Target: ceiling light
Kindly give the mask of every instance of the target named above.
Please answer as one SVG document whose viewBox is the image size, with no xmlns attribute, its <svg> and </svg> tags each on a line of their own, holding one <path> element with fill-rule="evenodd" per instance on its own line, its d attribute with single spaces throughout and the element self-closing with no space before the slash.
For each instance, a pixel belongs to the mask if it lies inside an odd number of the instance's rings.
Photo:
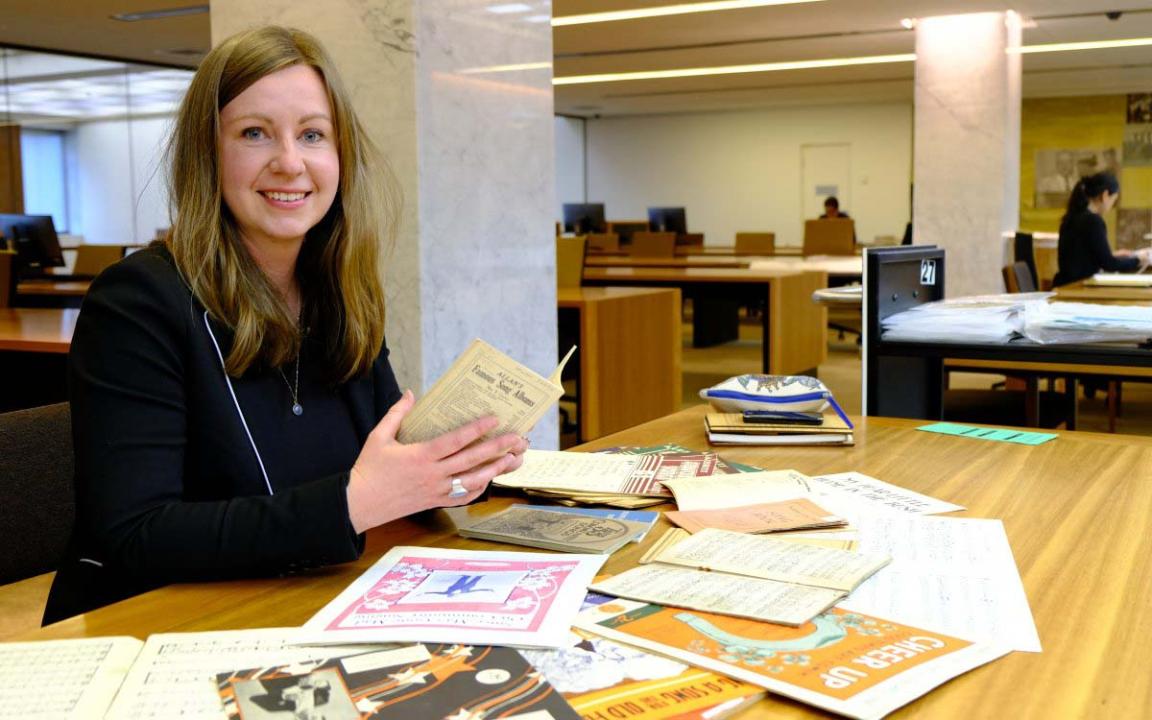
<svg viewBox="0 0 1152 720">
<path fill-rule="evenodd" d="M 552 19 L 552 26 L 556 27 L 563 26 L 636 19 L 685 14 L 750 8 L 766 6 L 819 2 L 824 0 L 719 0 L 721 1 L 689 3 L 633 9 L 556 17 Z"/>
<path fill-rule="evenodd" d="M 492 5 L 485 8 L 488 12 L 496 14 L 509 14 L 529 12 L 532 11 L 532 7 L 522 3 L 505 3 L 507 4 Z"/>
<path fill-rule="evenodd" d="M 534 70 L 552 68 L 552 62 L 537 62 L 535 63 L 528 63 L 490 66 L 470 68 L 464 69 L 459 71 L 460 74 L 480 74 Z"/>
<path fill-rule="evenodd" d="M 911 30 L 915 28 L 916 24 L 916 20 L 913 18 L 906 18 L 901 19 L 900 24 L 904 29 Z"/>
<path fill-rule="evenodd" d="M 1152 45 L 1152 37 L 1123 39 L 1103 41 L 1041 44 L 1009 49 L 1009 52 L 1014 52 L 1024 54 L 1084 50 L 1117 48 L 1147 46 Z"/>
<path fill-rule="evenodd" d="M 200 14 L 205 14 L 209 12 L 209 5 L 198 5 L 164 9 L 145 11 L 114 14 L 110 16 L 112 19 L 125 22 L 131 22 L 160 19 Z"/>
<path fill-rule="evenodd" d="M 553 79 L 553 85 L 585 84 L 590 83 L 692 77 L 731 74 L 797 70 L 907 62 L 913 62 L 916 57 L 914 53 L 901 54 L 769 63 L 746 65 L 676 69 L 559 77 Z"/>
</svg>

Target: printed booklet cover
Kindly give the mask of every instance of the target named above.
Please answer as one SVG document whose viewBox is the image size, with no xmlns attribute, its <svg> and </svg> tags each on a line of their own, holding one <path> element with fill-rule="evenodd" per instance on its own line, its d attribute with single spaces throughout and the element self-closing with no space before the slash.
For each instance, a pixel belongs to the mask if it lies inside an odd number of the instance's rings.
<svg viewBox="0 0 1152 720">
<path fill-rule="evenodd" d="M 842 715 L 863 720 L 879 718 L 917 698 L 950 679 L 1008 653 L 1009 648 L 999 644 L 973 642 L 863 614 L 833 608 L 797 628 L 702 612 L 683 610 L 638 602 L 617 600 L 584 610 L 577 618 L 576 627 L 622 643 L 634 645 L 761 686 L 768 690 Z"/>
<path fill-rule="evenodd" d="M 538 647 L 559 647 L 565 644 L 569 628 L 580 607 L 589 584 L 605 560 L 604 555 L 492 552 L 400 546 L 393 548 L 304 625 L 304 642 L 328 644 L 375 642 L 447 642 Z"/>
<path fill-rule="evenodd" d="M 218 674 L 217 687 L 229 720 L 253 720 L 263 718 L 325 718 L 329 720 L 367 720 L 371 718 L 546 718 L 553 720 L 579 720 L 580 716 L 538 671 L 514 650 L 502 647 L 420 644 L 358 655 Z"/>
</svg>

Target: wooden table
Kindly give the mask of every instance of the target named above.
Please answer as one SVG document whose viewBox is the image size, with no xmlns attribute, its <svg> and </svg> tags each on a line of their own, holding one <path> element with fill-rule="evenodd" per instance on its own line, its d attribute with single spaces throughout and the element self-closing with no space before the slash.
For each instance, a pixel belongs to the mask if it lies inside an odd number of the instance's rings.
<svg viewBox="0 0 1152 720">
<path fill-rule="evenodd" d="M 18 282 L 16 293 L 17 297 L 16 302 L 22 307 L 55 308 L 78 308 L 90 285 L 92 280 L 49 280 L 35 279 Z"/>
<path fill-rule="evenodd" d="M 741 304 L 762 306 L 762 371 L 771 374 L 813 374 L 828 355 L 825 331 L 827 316 L 826 309 L 811 302 L 812 293 L 827 286 L 827 274 L 820 272 L 805 272 L 790 270 L 768 270 L 760 271 L 724 268 L 589 268 L 584 271 L 585 285 L 678 287 L 685 296 L 693 299 L 693 340 L 695 346 L 706 346 L 735 339 L 738 331 L 737 307 Z"/>
<path fill-rule="evenodd" d="M 659 288 L 587 287 L 583 288 L 560 288 L 557 293 L 562 337 L 565 333 L 577 336 L 579 370 L 578 393 L 579 436 L 582 441 L 596 438 L 671 413 L 681 406 L 681 299 L 679 290 Z"/>
<path fill-rule="evenodd" d="M 1002 518 L 1044 647 L 1043 654 L 1014 653 L 955 679 L 893 714 L 897 718 L 1147 718 L 1152 696 L 1152 643 L 1147 642 L 1152 616 L 1147 590 L 1152 584 L 1152 483 L 1152 439 L 1064 431 L 1056 441 L 1033 447 L 922 433 L 913 430 L 918 421 L 866 418 L 859 421 L 855 448 L 724 448 L 724 457 L 769 468 L 794 468 L 809 475 L 854 470 L 968 507 L 959 517 Z M 151 633 L 300 625 L 395 544 L 502 550 L 510 547 L 456 537 L 451 515 L 485 515 L 509 504 L 510 498 L 499 498 L 460 511 L 436 511 L 392 523 L 369 533 L 368 549 L 360 561 L 288 578 L 170 586 L 16 638 L 27 640 L 128 634 L 143 638 Z M 706 450 L 699 407 L 592 442 L 588 448 L 673 442 Z M 784 699 L 768 698 L 738 717 L 742 719 L 832 717 Z M 642 544 L 629 546 L 609 557 L 606 572 L 618 572 L 633 566 L 667 524 L 663 521 Z"/>
<path fill-rule="evenodd" d="M 585 267 L 651 267 L 664 268 L 671 267 L 748 268 L 753 257 L 729 257 L 697 254 L 668 257 L 648 257 L 629 255 L 588 254 L 585 259 Z"/>
<path fill-rule="evenodd" d="M 14 351 L 67 354 L 79 311 L 74 309 L 41 309 L 16 308 L 12 309 L 0 309 L 0 351 Z"/>
<path fill-rule="evenodd" d="M 639 257 L 628 255 L 588 255 L 585 262 L 586 267 L 665 268 L 748 268 L 755 270 L 812 271 L 823 272 L 839 281 L 859 282 L 862 272 L 862 257 L 858 255 L 846 256 L 771 256 L 745 255 L 729 257 L 719 257 L 712 255 L 691 254 L 672 257 Z"/>
<path fill-rule="evenodd" d="M 73 332 L 79 311 L 71 309 L 15 308 L 0 310 L 0 388 L 0 412 L 26 408 L 63 401 L 66 397 L 66 383 L 65 366 Z"/>
<path fill-rule="evenodd" d="M 1137 305 L 1152 305 L 1152 287 L 1121 287 L 1086 284 L 1086 281 L 1078 281 L 1055 288 L 1055 300 L 1094 303 L 1117 303 Z"/>
</svg>

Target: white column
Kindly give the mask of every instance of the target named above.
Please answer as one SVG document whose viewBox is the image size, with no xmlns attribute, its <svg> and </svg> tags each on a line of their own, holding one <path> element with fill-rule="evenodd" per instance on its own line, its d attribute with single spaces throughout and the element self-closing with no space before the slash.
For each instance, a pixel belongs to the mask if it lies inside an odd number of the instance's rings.
<svg viewBox="0 0 1152 720">
<path fill-rule="evenodd" d="M 294 26 L 316 35 L 332 54 L 362 120 L 392 166 L 405 200 L 396 244 L 384 253 L 389 343 L 392 361 L 402 387 L 427 390 L 474 337 L 482 338 L 546 376 L 557 364 L 555 258 L 553 238 L 554 160 L 550 23 L 537 17 L 491 13 L 485 0 L 349 0 L 309 4 L 296 0 L 220 0 L 210 5 L 213 43 L 246 28 L 268 23 Z M 555 448 L 558 440 L 557 420 L 550 414 L 531 435 L 534 447 Z"/>
<path fill-rule="evenodd" d="M 1002 232 L 1017 230 L 1019 211 L 1020 97 L 1020 18 L 1015 12 L 920 18 L 916 27 L 914 166 L 914 234 L 917 244 L 936 244 L 947 249 L 945 288 L 949 297 L 1003 291 L 1001 269 L 1006 259 Z"/>
</svg>

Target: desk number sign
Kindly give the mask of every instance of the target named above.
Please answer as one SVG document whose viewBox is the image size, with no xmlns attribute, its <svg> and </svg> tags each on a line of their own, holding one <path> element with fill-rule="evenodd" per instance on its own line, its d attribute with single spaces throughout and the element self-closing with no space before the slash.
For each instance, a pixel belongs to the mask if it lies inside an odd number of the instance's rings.
<svg viewBox="0 0 1152 720">
<path fill-rule="evenodd" d="M 936 260 L 932 259 L 926 259 L 921 261 L 920 274 L 920 281 L 922 285 L 934 286 L 936 283 Z"/>
</svg>

